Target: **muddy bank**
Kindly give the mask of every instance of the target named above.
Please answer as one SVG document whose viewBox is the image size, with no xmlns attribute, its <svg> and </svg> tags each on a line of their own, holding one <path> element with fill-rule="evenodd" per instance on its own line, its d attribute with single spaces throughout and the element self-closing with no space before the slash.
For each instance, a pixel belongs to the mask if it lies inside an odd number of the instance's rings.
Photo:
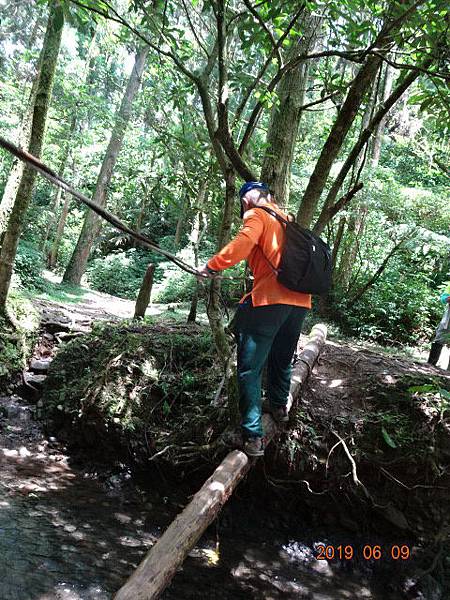
<svg viewBox="0 0 450 600">
<path fill-rule="evenodd" d="M 450 383 L 448 375 L 438 369 L 372 351 L 368 348 L 330 341 L 316 366 L 299 402 L 293 408 L 289 425 L 267 452 L 263 471 L 258 469 L 260 489 L 255 492 L 258 497 L 266 485 L 282 490 L 282 496 L 289 499 L 292 515 L 298 502 L 304 514 L 317 515 L 317 521 L 326 523 L 330 534 L 343 529 L 356 539 L 364 532 L 368 546 L 376 533 L 386 540 L 388 557 L 392 546 L 406 544 L 415 560 L 415 573 L 422 574 L 417 583 L 419 587 L 427 580 L 429 566 L 440 585 L 445 586 L 445 554 L 448 542 L 450 487 L 448 464 L 450 447 L 448 398 Z M 210 350 L 211 342 L 202 328 L 163 324 L 140 326 L 122 324 L 94 330 L 91 336 L 73 341 L 66 346 L 52 366 L 43 399 L 51 427 L 68 442 L 73 452 L 88 448 L 93 441 L 116 461 L 129 462 L 139 469 L 156 462 L 157 468 L 179 482 L 191 481 L 192 494 L 228 449 L 214 443 L 227 424 L 226 400 L 218 403 L 216 392 L 221 374 L 215 370 Z M 414 593 L 416 579 L 411 575 L 409 596 Z"/>
<path fill-rule="evenodd" d="M 308 479 L 311 488 L 324 496 L 339 498 L 340 510 L 346 514 L 341 518 L 355 530 L 380 517 L 399 530 L 413 535 L 424 542 L 442 544 L 450 532 L 450 377 L 445 371 L 397 357 L 389 356 L 360 347 L 329 341 L 304 389 L 301 400 L 293 413 L 289 430 L 281 441 L 279 469 L 284 471 L 288 479 Z"/>
<path fill-rule="evenodd" d="M 206 445 L 227 427 L 228 417 L 227 407 L 213 402 L 222 375 L 213 351 L 213 344 L 209 330 L 202 326 L 171 323 L 153 324 L 122 323 L 117 325 L 97 323 L 91 333 L 71 340 L 60 349 L 51 365 L 42 393 L 42 416 L 48 430 L 55 432 L 70 445 L 72 452 L 91 452 L 94 448 L 98 457 L 110 462 L 121 461 L 144 465 L 160 456 L 164 459 L 165 466 L 177 466 L 198 460 L 197 446 Z"/>
</svg>

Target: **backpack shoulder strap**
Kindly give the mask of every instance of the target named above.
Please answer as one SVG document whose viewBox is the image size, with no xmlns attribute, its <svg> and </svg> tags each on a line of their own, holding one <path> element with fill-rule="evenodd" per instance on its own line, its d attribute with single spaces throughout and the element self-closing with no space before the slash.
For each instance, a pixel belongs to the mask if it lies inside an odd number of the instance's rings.
<svg viewBox="0 0 450 600">
<path fill-rule="evenodd" d="M 286 225 L 290 222 L 286 220 L 273 210 L 267 207 L 261 206 L 255 206 L 254 209 L 261 209 L 263 210 L 275 218 L 281 223 L 283 223 Z"/>
<path fill-rule="evenodd" d="M 274 211 L 271 209 L 267 207 L 260 206 L 252 207 L 253 208 L 258 209 L 258 208 L 263 210 L 268 213 L 281 223 L 288 225 L 290 221 L 288 221 L 279 215 Z M 267 262 L 271 268 L 274 273 L 274 274 L 278 275 L 278 270 L 265 255 L 261 247 L 262 246 L 257 245 L 260 250 L 264 258 Z"/>
</svg>

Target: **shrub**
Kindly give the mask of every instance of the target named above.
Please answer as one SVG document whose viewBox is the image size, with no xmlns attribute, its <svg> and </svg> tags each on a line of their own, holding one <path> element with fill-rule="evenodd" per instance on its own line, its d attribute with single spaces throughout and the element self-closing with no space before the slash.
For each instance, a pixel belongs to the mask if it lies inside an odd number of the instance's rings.
<svg viewBox="0 0 450 600">
<path fill-rule="evenodd" d="M 155 297 L 155 301 L 163 303 L 178 302 L 187 302 L 191 300 L 195 289 L 196 283 L 195 277 L 185 272 L 171 266 L 164 270 L 164 287 L 159 291 Z M 200 292 L 200 297 L 205 297 L 203 287 Z"/>
<path fill-rule="evenodd" d="M 383 343 L 398 344 L 415 344 L 430 337 L 440 318 L 440 308 L 437 294 L 430 289 L 428 277 L 422 273 L 402 273 L 396 269 L 395 260 L 391 268 L 387 269 L 378 283 L 372 287 L 350 308 L 345 308 L 345 298 L 338 305 L 338 310 L 342 324 L 348 333 L 359 335 Z"/>
<path fill-rule="evenodd" d="M 98 258 L 91 261 L 87 271 L 87 276 L 89 284 L 95 289 L 113 295 L 124 298 L 133 299 L 137 296 L 146 270 L 151 259 L 149 253 L 142 253 L 133 248 L 126 251 L 110 255 L 104 258 Z"/>
<path fill-rule="evenodd" d="M 42 273 L 45 267 L 44 259 L 41 252 L 31 242 L 20 240 L 14 264 L 14 273 L 17 277 L 21 286 L 28 289 L 35 289 L 42 290 L 45 286 L 45 282 L 42 277 Z"/>
</svg>

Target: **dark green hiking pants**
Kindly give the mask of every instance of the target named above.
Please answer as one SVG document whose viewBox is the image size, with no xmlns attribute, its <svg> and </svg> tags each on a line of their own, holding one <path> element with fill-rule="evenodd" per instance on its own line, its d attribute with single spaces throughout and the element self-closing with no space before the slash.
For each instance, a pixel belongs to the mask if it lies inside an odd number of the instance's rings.
<svg viewBox="0 0 450 600">
<path fill-rule="evenodd" d="M 247 437 L 263 437 L 261 417 L 261 380 L 264 366 L 267 360 L 267 396 L 271 406 L 280 407 L 287 405 L 292 370 L 291 363 L 298 341 L 304 319 L 308 309 L 301 307 L 280 304 L 258 307 L 253 307 L 250 300 L 238 307 L 235 329 L 238 345 L 237 365 L 242 432 Z"/>
</svg>

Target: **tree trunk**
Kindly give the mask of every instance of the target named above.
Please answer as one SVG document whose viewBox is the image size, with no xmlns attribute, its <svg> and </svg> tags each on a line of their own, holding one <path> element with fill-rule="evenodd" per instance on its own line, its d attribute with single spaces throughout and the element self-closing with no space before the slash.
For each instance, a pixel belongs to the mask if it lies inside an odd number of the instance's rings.
<svg viewBox="0 0 450 600">
<path fill-rule="evenodd" d="M 71 200 L 71 196 L 66 192 L 64 202 L 62 210 L 59 219 L 55 236 L 51 249 L 48 256 L 47 263 L 49 269 L 54 269 L 56 265 L 58 256 L 59 248 L 68 214 Z"/>
<path fill-rule="evenodd" d="M 353 212 L 348 219 L 341 220 L 338 232 L 340 237 L 339 242 L 339 246 L 341 244 L 344 231 L 343 223 L 347 222 L 347 232 L 344 238 L 343 249 L 339 263 L 339 269 L 334 271 L 334 280 L 343 290 L 347 290 L 358 248 L 358 241 L 363 232 L 367 210 L 367 204 L 356 206 Z M 378 85 L 374 85 L 368 96 L 367 104 L 361 122 L 361 134 L 366 130 L 372 118 L 377 96 L 377 89 Z M 366 155 L 363 147 L 355 161 L 354 169 L 358 171 L 362 168 Z M 334 265 L 336 265 L 338 248 L 333 249 L 333 255 Z"/>
<path fill-rule="evenodd" d="M 199 262 L 198 257 L 198 253 L 200 242 L 206 230 L 206 222 L 202 231 L 201 230 L 201 224 L 203 216 L 203 210 L 206 199 L 207 191 L 207 186 L 209 179 L 209 172 L 208 175 L 201 181 L 196 200 L 194 221 L 190 237 L 190 241 L 192 244 L 194 256 L 194 266 L 198 267 Z M 197 280 L 192 299 L 189 314 L 187 320 L 188 323 L 195 323 L 197 314 L 197 309 L 199 296 L 200 284 Z"/>
<path fill-rule="evenodd" d="M 387 117 L 386 113 L 383 117 L 375 129 L 372 145 L 371 167 L 376 168 L 378 165 L 381 151 L 382 139 L 385 127 Z M 385 102 L 391 94 L 394 77 L 394 68 L 390 65 L 386 63 L 385 69 L 381 99 L 381 103 Z"/>
<path fill-rule="evenodd" d="M 47 256 L 47 264 L 50 269 L 55 268 L 60 243 L 64 229 L 70 204 L 70 197 L 65 196 L 65 199 L 59 219 L 56 218 L 61 196 L 61 188 L 58 188 L 54 201 L 47 227 L 46 233 L 41 246 L 45 251 L 45 245 L 56 222 L 58 220 L 55 236 L 52 244 Z M 73 135 L 77 128 L 79 120 L 77 110 L 79 102 L 79 98 L 74 97 L 73 102 L 73 114 L 67 138 L 67 142 L 60 165 L 59 172 L 62 177 L 63 175 L 67 161 L 71 153 L 73 142 Z M 93 67 L 93 58 L 94 42 L 96 35 L 96 30 L 94 29 L 91 34 L 91 39 L 87 51 L 84 67 L 84 73 L 83 77 L 84 85 L 89 91 L 89 82 L 91 71 Z M 73 160 L 73 175 L 75 175 L 75 165 Z M 83 129 L 83 123 L 79 127 L 81 133 Z"/>
<path fill-rule="evenodd" d="M 346 217 L 341 217 L 338 227 L 337 232 L 334 239 L 333 246 L 332 254 L 333 276 L 333 281 L 336 270 L 337 258 L 342 241 L 343 236 L 346 222 Z"/>
<path fill-rule="evenodd" d="M 137 299 L 136 303 L 135 308 L 134 318 L 143 318 L 150 301 L 155 265 L 153 264 L 149 264 L 142 283 Z"/>
<path fill-rule="evenodd" d="M 240 419 L 238 391 L 237 386 L 236 368 L 232 360 L 233 351 L 230 345 L 224 329 L 221 312 L 221 279 L 213 279 L 210 288 L 210 296 L 207 311 L 209 322 L 214 339 L 219 358 L 221 362 L 226 383 L 228 402 L 229 423 L 233 426 L 238 424 Z M 236 194 L 236 188 L 235 183 L 236 177 L 234 169 L 230 164 L 225 174 L 226 191 L 223 217 L 219 234 L 218 249 L 221 249 L 229 241 L 233 219 L 233 207 Z"/>
<path fill-rule="evenodd" d="M 210 325 L 221 362 L 225 366 L 227 365 L 231 354 L 231 350 L 225 333 L 221 316 L 220 303 L 220 299 L 221 283 L 220 279 L 213 279 L 210 288 L 210 299 L 207 312 Z M 220 250 L 230 239 L 231 228 L 233 219 L 233 208 L 236 191 L 235 181 L 236 177 L 233 167 L 230 165 L 225 175 L 226 190 L 223 216 L 219 236 L 217 249 Z"/>
<path fill-rule="evenodd" d="M 45 246 L 52 230 L 55 226 L 62 193 L 62 189 L 58 187 L 54 196 L 50 209 L 50 213 L 45 233 L 41 243 L 42 252 L 45 252 Z M 72 145 L 72 136 L 76 126 L 76 115 L 74 115 L 71 122 L 62 156 L 58 171 L 61 177 L 64 177 L 64 173 L 69 156 Z"/>
<path fill-rule="evenodd" d="M 273 105 L 266 141 L 267 146 L 261 169 L 261 180 L 267 183 L 274 192 L 277 200 L 280 204 L 286 204 L 289 198 L 290 178 L 294 153 L 302 111 L 301 107 L 304 103 L 305 91 L 308 78 L 309 61 L 302 61 L 300 65 L 286 74 L 278 85 L 277 90 L 278 102 Z M 287 57 L 287 62 L 300 55 L 312 52 L 316 43 L 320 29 L 321 18 L 307 15 L 302 23 L 304 34 L 297 44 L 292 48 Z"/>
<path fill-rule="evenodd" d="M 140 181 L 140 185 L 142 189 L 142 198 L 141 203 L 135 222 L 135 229 L 137 232 L 141 232 L 145 217 L 148 205 L 154 191 L 159 186 L 159 181 L 149 190 L 145 179 Z M 153 172 L 153 169 L 155 161 L 155 157 L 153 153 L 149 163 L 149 172 Z M 136 243 L 133 244 L 136 246 Z"/>
<path fill-rule="evenodd" d="M 320 154 L 302 199 L 297 216 L 298 223 L 306 227 L 310 227 L 322 193 L 326 185 L 331 168 L 338 154 L 353 123 L 365 94 L 375 77 L 382 60 L 382 51 L 377 55 L 368 55 L 351 84 L 345 100 L 338 114 Z M 386 16 L 385 22 L 373 45 L 378 48 L 387 48 L 392 45 L 392 37 L 401 27 L 410 14 L 415 9 L 412 7 L 403 13 L 403 15 L 392 21 L 390 15 Z"/>
<path fill-rule="evenodd" d="M 13 206 L 25 165 L 23 161 L 15 160 L 13 164 L 4 189 L 2 199 L 0 202 L 0 247 L 1 247 L 6 229 L 9 215 Z M 25 77 L 22 86 L 21 95 L 25 96 L 27 87 L 31 79 L 33 80 L 27 103 L 25 105 L 21 115 L 20 131 L 18 137 L 18 145 L 28 150 L 30 140 L 32 119 L 40 69 L 40 62 L 41 56 L 36 63 L 36 73 L 34 77 L 31 73 Z M 36 20 L 27 43 L 27 47 L 22 57 L 26 60 L 25 55 L 33 50 L 42 21 L 41 13 Z"/>
<path fill-rule="evenodd" d="M 179 218 L 178 218 L 176 230 L 174 238 L 174 251 L 178 250 L 183 232 L 183 229 L 185 225 L 186 215 L 189 203 L 189 196 L 187 192 L 183 199 L 180 210 Z"/>
<path fill-rule="evenodd" d="M 338 192 L 342 186 L 348 173 L 357 161 L 362 150 L 368 141 L 375 127 L 389 111 L 392 107 L 415 80 L 419 76 L 420 70 L 411 70 L 396 87 L 387 99 L 378 109 L 368 125 L 361 134 L 348 155 L 329 191 L 326 198 L 320 215 L 314 227 L 314 231 L 320 235 L 326 225 L 334 216 L 334 215 L 346 205 L 346 201 L 339 200 L 333 204 Z M 428 58 L 421 66 L 425 69 L 431 64 L 432 60 Z"/>
<path fill-rule="evenodd" d="M 127 126 L 131 116 L 132 104 L 140 85 L 141 80 L 149 50 L 149 46 L 144 46 L 136 55 L 135 63 L 124 94 L 97 181 L 93 201 L 101 207 L 106 207 L 108 187 L 112 178 L 113 171 L 122 145 Z M 82 230 L 71 258 L 64 274 L 63 281 L 74 284 L 79 285 L 86 269 L 87 263 L 92 246 L 101 226 L 100 219 L 93 211 L 88 210 L 84 221 Z"/>
<path fill-rule="evenodd" d="M 412 237 L 414 231 L 406 233 L 401 239 L 392 249 L 385 258 L 377 270 L 369 279 L 366 284 L 361 287 L 353 297 L 348 300 L 346 307 L 348 309 L 352 308 L 355 303 L 364 295 L 369 288 L 375 284 L 386 268 L 390 259 L 398 252 L 401 247 L 406 241 Z"/>
<path fill-rule="evenodd" d="M 357 74 L 351 86 L 346 99 L 340 110 L 322 150 L 302 199 L 297 216 L 298 222 L 305 227 L 310 227 L 319 200 L 328 178 L 329 173 L 348 132 L 355 118 L 363 97 L 374 78 L 382 58 L 375 56 L 370 56 Z"/>
<path fill-rule="evenodd" d="M 50 14 L 40 59 L 40 72 L 33 112 L 29 151 L 33 155 L 39 159 L 42 150 L 46 121 L 53 85 L 64 22 L 63 10 L 59 2 L 53 1 L 50 5 Z M 36 172 L 33 168 L 25 167 L 18 189 L 5 234 L 0 255 L 0 311 L 4 311 L 19 239 L 23 226 L 24 218 L 31 199 Z"/>
<path fill-rule="evenodd" d="M 365 203 L 355 209 L 355 214 L 351 215 L 348 221 L 347 234 L 346 232 L 344 247 L 339 263 L 338 278 L 339 285 L 342 290 L 347 291 L 358 251 L 358 244 L 363 234 L 368 208 Z"/>
<path fill-rule="evenodd" d="M 196 282 L 196 284 L 191 300 L 190 309 L 187 320 L 188 323 L 195 323 L 196 321 L 198 304 L 199 296 L 199 282 Z"/>
<path fill-rule="evenodd" d="M 53 200 L 51 201 L 47 223 L 44 233 L 40 243 L 40 250 L 44 255 L 46 249 L 47 241 L 50 235 L 52 228 L 54 230 L 57 219 L 57 215 L 60 207 L 60 203 L 62 195 L 62 188 L 57 188 L 53 196 Z M 63 177 L 63 173 L 59 170 L 58 171 Z"/>
<path fill-rule="evenodd" d="M 4 189 L 3 195 L 0 204 L 0 247 L 7 227 L 8 218 L 13 207 L 19 185 L 24 171 L 25 165 L 23 161 L 16 159 L 13 164 Z M 31 133 L 31 129 L 36 95 L 40 74 L 38 72 L 33 82 L 28 101 L 26 110 L 23 116 L 20 133 L 18 139 L 18 145 L 28 149 Z"/>
</svg>

